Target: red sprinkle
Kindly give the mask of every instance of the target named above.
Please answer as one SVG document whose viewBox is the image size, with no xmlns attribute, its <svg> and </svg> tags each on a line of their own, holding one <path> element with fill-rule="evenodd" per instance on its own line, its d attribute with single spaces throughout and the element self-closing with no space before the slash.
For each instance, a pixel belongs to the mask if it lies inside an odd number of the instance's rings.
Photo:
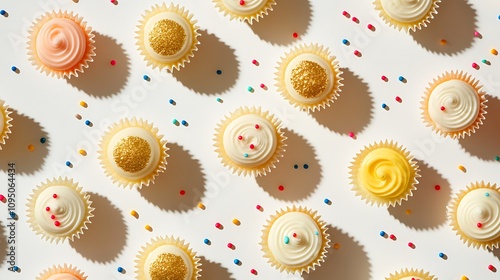
<svg viewBox="0 0 500 280">
<path fill-rule="evenodd" d="M 295 32 L 292 34 L 293 38 L 298 38 L 298 33 Z"/>
<path fill-rule="evenodd" d="M 400 103 L 402 102 L 402 99 L 398 96 L 397 97 L 396 95 L 395 100 Z"/>
<path fill-rule="evenodd" d="M 442 188 L 441 187 L 440 185 L 435 185 L 435 187 L 434 187 L 436 191 L 438 191 Z"/>
<path fill-rule="evenodd" d="M 371 24 L 368 24 L 367 27 L 368 29 L 373 30 L 374 28 L 375 27 Z"/>
<path fill-rule="evenodd" d="M 255 60 L 252 60 L 252 64 L 257 65 L 259 64 L 257 60 L 253 59 Z"/>
<path fill-rule="evenodd" d="M 217 222 L 215 225 L 216 228 L 221 229 L 223 228 L 222 224 L 221 224 Z"/>
<path fill-rule="evenodd" d="M 256 129 L 259 129 L 260 127 L 257 123 L 255 126 Z"/>
<path fill-rule="evenodd" d="M 396 240 L 396 236 L 393 234 L 392 233 L 389 237 L 391 238 L 389 239 Z"/>
<path fill-rule="evenodd" d="M 409 242 L 408 245 L 409 247 L 414 249 L 415 247 L 415 245 L 411 242 Z"/>
<path fill-rule="evenodd" d="M 350 17 L 350 15 L 347 11 L 343 11 L 342 14 L 343 15 L 347 17 Z"/>
<path fill-rule="evenodd" d="M 241 140 L 244 138 L 240 135 L 239 137 L 238 135 L 238 139 Z"/>
<path fill-rule="evenodd" d="M 355 136 L 356 135 L 352 132 L 351 131 L 348 135 L 350 136 L 348 137 L 354 138 Z"/>
<path fill-rule="evenodd" d="M 55 215 L 51 215 L 51 219 L 55 219 Z"/>
<path fill-rule="evenodd" d="M 227 246 L 228 248 L 233 249 L 234 247 L 235 246 L 231 243 L 228 243 Z"/>
<path fill-rule="evenodd" d="M 358 23 L 359 21 L 357 17 L 353 17 L 352 20 L 354 22 Z"/>
<path fill-rule="evenodd" d="M 441 106 L 440 109 L 441 111 L 445 111 L 445 107 L 443 106 Z"/>
<path fill-rule="evenodd" d="M 294 233 L 292 235 L 294 238 L 298 236 L 296 235 L 298 234 Z"/>
<path fill-rule="evenodd" d="M 284 186 L 280 185 L 278 188 L 279 191 L 284 191 Z"/>
<path fill-rule="evenodd" d="M 185 190 L 180 190 L 179 194 L 180 192 L 180 195 L 185 195 L 186 191 L 185 193 Z"/>
<path fill-rule="evenodd" d="M 2 201 L 2 202 L 6 199 L 4 195 L 0 194 L 0 201 Z"/>
<path fill-rule="evenodd" d="M 491 265 L 488 265 L 488 269 L 492 271 L 496 271 L 496 269 L 493 265 L 489 264 Z"/>
<path fill-rule="evenodd" d="M 354 51 L 354 55 L 359 56 L 361 55 L 360 51 L 356 50 Z"/>
<path fill-rule="evenodd" d="M 261 83 L 260 86 L 263 90 L 264 89 L 266 88 L 265 84 Z"/>
<path fill-rule="evenodd" d="M 241 5 L 244 5 L 246 3 L 244 2 L 246 1 L 242 0 L 238 3 Z"/>
<path fill-rule="evenodd" d="M 53 194 L 53 198 L 57 198 L 57 194 Z"/>
<path fill-rule="evenodd" d="M 258 273 L 255 269 L 251 269 L 250 271 L 252 274 L 257 275 Z"/>
<path fill-rule="evenodd" d="M 256 209 L 260 211 L 263 211 L 263 209 L 261 205 L 256 205 Z"/>
<path fill-rule="evenodd" d="M 60 222 L 58 221 L 56 221 L 54 222 L 55 226 L 60 226 Z"/>
<path fill-rule="evenodd" d="M 480 228 L 482 227 L 482 223 L 477 223 L 477 227 Z"/>
<path fill-rule="evenodd" d="M 250 144 L 249 148 L 250 146 L 250 149 L 254 149 L 255 147 L 255 145 L 254 144 Z"/>
<path fill-rule="evenodd" d="M 387 82 L 388 80 L 388 78 L 384 75 L 382 75 L 381 78 L 382 80 Z"/>
<path fill-rule="evenodd" d="M 46 211 L 50 211 L 50 207 L 46 207 L 45 209 Z"/>
<path fill-rule="evenodd" d="M 472 63 L 472 67 L 476 69 L 479 68 L 477 63 L 473 62 L 475 63 Z"/>
<path fill-rule="evenodd" d="M 112 66 L 116 65 L 116 60 L 111 60 L 110 63 Z"/>
</svg>

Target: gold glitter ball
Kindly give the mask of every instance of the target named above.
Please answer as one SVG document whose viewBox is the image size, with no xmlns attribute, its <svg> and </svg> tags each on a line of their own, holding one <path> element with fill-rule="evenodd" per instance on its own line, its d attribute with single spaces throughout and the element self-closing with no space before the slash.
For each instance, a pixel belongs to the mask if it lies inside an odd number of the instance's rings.
<svg viewBox="0 0 500 280">
<path fill-rule="evenodd" d="M 293 87 L 301 96 L 308 98 L 313 98 L 320 94 L 324 92 L 327 86 L 328 80 L 327 73 L 325 69 L 318 64 L 318 63 L 306 60 L 302 60 L 292 71 L 290 80 Z"/>
<path fill-rule="evenodd" d="M 147 165 L 151 156 L 151 148 L 148 142 L 140 137 L 134 136 L 129 136 L 122 139 L 118 142 L 113 151 L 113 155 L 115 163 L 126 172 L 134 173 L 144 169 Z"/>
<path fill-rule="evenodd" d="M 151 47 L 157 54 L 165 56 L 171 56 L 177 54 L 182 48 L 186 40 L 186 35 L 185 31 L 181 25 L 176 22 L 172 20 L 167 19 L 163 19 L 155 23 L 153 28 L 149 34 L 149 44 Z"/>
<path fill-rule="evenodd" d="M 155 261 L 151 264 L 149 273 L 152 280 L 184 280 L 186 277 L 188 269 L 184 261 L 181 256 L 175 254 L 169 253 L 164 253 L 159 255 Z"/>
</svg>

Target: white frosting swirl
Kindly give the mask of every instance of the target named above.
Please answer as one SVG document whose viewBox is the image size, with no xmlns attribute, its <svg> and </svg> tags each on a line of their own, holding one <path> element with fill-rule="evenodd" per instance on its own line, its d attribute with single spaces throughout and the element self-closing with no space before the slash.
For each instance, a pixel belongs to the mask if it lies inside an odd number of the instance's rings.
<svg viewBox="0 0 500 280">
<path fill-rule="evenodd" d="M 40 229 L 47 233 L 48 235 L 56 237 L 65 237 L 74 233 L 80 229 L 87 217 L 87 208 L 83 198 L 76 190 L 70 187 L 57 185 L 48 187 L 37 196 L 34 209 L 35 219 Z M 57 197 L 53 198 L 55 194 Z"/>
<path fill-rule="evenodd" d="M 46 278 L 46 280 L 81 280 L 80 278 L 75 276 L 75 275 L 68 273 L 59 273 L 55 274 L 50 276 L 51 277 Z"/>
<path fill-rule="evenodd" d="M 107 152 L 108 161 L 111 166 L 116 173 L 120 176 L 126 178 L 130 180 L 138 180 L 143 178 L 149 175 L 155 171 L 157 167 L 160 160 L 161 152 L 161 148 L 155 136 L 153 135 L 147 130 L 143 128 L 135 127 L 129 127 L 121 130 L 112 136 L 109 142 Z M 146 166 L 142 169 L 136 172 L 128 172 L 121 168 L 117 163 L 114 158 L 114 149 L 121 140 L 131 136 L 139 137 L 144 140 L 148 143 L 151 150 L 150 156 Z"/>
<path fill-rule="evenodd" d="M 428 13 L 432 7 L 434 0 L 380 0 L 382 7 L 388 16 L 400 22 L 410 23 L 419 21 L 425 17 Z"/>
<path fill-rule="evenodd" d="M 57 70 L 66 70 L 70 69 L 79 63 L 86 53 L 87 39 L 85 32 L 79 24 L 70 19 L 64 18 L 54 18 L 45 23 L 41 28 L 36 37 L 36 48 L 37 56 L 45 66 Z"/>
<path fill-rule="evenodd" d="M 224 130 L 223 137 L 223 146 L 227 156 L 238 165 L 248 167 L 255 167 L 265 163 L 274 155 L 277 145 L 277 131 L 273 124 L 267 119 L 256 114 L 244 114 L 231 121 Z"/>
<path fill-rule="evenodd" d="M 314 104 L 324 99 L 325 96 L 332 91 L 334 84 L 335 78 L 333 69 L 331 64 L 321 56 L 309 53 L 305 53 L 297 56 L 290 61 L 286 67 L 284 76 L 286 89 L 289 94 L 296 100 L 301 103 L 308 104 Z M 327 79 L 327 84 L 322 92 L 313 97 L 306 97 L 300 94 L 293 86 L 291 82 L 293 76 L 292 71 L 303 61 L 310 61 L 316 63 L 326 71 Z"/>
<path fill-rule="evenodd" d="M 162 245 L 150 252 L 147 257 L 145 261 L 143 275 L 147 278 L 144 280 L 152 280 L 150 273 L 150 267 L 157 259 L 161 254 L 166 254 L 170 253 L 181 257 L 185 264 L 187 269 L 187 272 L 184 280 L 191 280 L 193 275 L 194 267 L 191 258 L 185 251 L 178 247 L 174 245 Z"/>
<path fill-rule="evenodd" d="M 175 12 L 164 12 L 155 15 L 148 19 L 145 25 L 144 30 L 144 46 L 149 55 L 154 59 L 159 62 L 167 63 L 171 62 L 176 61 L 184 57 L 191 49 L 193 39 L 192 35 L 193 33 L 191 24 L 181 15 Z M 155 24 L 162 20 L 171 20 L 177 23 L 183 29 L 186 36 L 183 44 L 180 50 L 176 53 L 172 55 L 163 55 L 159 54 L 153 49 L 149 43 L 149 35 L 154 28 Z"/>
<path fill-rule="evenodd" d="M 291 267 L 301 267 L 310 264 L 316 260 L 322 249 L 322 232 L 315 220 L 305 213 L 299 212 L 288 212 L 276 219 L 273 223 L 269 231 L 267 243 L 269 249 L 276 260 L 281 264 Z"/>
<path fill-rule="evenodd" d="M 262 10 L 262 8 L 266 5 L 269 0 L 244 0 L 244 4 L 242 5 L 240 4 L 240 0 L 221 0 L 221 1 L 226 8 L 227 9 L 231 12 L 235 14 L 242 15 L 251 15 L 256 13 Z"/>
<path fill-rule="evenodd" d="M 457 221 L 461 231 L 469 237 L 478 241 L 489 241 L 500 237 L 500 193 L 494 190 L 487 188 L 480 188 L 469 191 L 460 201 L 457 210 Z M 477 226 L 479 222 L 481 226 Z"/>
<path fill-rule="evenodd" d="M 445 132 L 450 132 L 459 131 L 465 129 L 475 122 L 479 113 L 480 107 L 480 102 L 479 97 L 475 89 L 465 81 L 456 79 L 447 81 L 441 83 L 434 88 L 431 93 L 428 100 L 428 113 L 437 128 Z M 444 106 L 444 110 L 440 108 Z"/>
</svg>

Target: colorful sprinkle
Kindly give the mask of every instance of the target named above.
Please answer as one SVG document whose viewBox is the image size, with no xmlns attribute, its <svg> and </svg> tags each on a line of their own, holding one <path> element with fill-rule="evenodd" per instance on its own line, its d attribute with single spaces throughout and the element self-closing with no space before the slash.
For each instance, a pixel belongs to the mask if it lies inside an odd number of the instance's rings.
<svg viewBox="0 0 500 280">
<path fill-rule="evenodd" d="M 498 55 L 498 51 L 497 50 L 493 48 L 493 49 L 490 50 L 490 53 L 494 55 Z"/>
<path fill-rule="evenodd" d="M 474 33 L 474 37 L 475 36 L 479 38 L 482 38 L 482 35 L 477 31 L 475 31 Z"/>
<path fill-rule="evenodd" d="M 362 55 L 360 51 L 359 50 L 355 50 L 353 53 L 355 54 L 353 55 L 360 57 Z"/>
<path fill-rule="evenodd" d="M 219 75 L 223 74 L 222 73 L 222 71 L 220 70 L 216 70 L 216 74 Z"/>
<path fill-rule="evenodd" d="M 409 247 L 413 249 L 417 248 L 416 247 L 412 242 L 409 242 L 408 244 L 408 248 Z"/>
<path fill-rule="evenodd" d="M 446 254 L 445 254 L 442 252 L 441 251 L 438 255 L 440 258 L 445 259 L 447 258 Z"/>
<path fill-rule="evenodd" d="M 210 245 L 211 243 L 211 241 L 209 239 L 205 238 L 203 242 L 205 243 L 203 244 Z"/>
<path fill-rule="evenodd" d="M 10 211 L 9 214 L 11 218 L 15 218 L 16 217 L 16 213 L 12 211 Z"/>
<path fill-rule="evenodd" d="M 116 64 L 116 59 L 115 61 L 114 59 L 110 61 L 110 64 L 113 66 L 117 65 Z"/>
<path fill-rule="evenodd" d="M 76 114 L 75 117 L 76 119 L 81 120 L 82 118 L 82 116 L 78 114 Z"/>
<path fill-rule="evenodd" d="M 250 144 L 249 147 L 250 149 L 254 149 L 255 147 L 255 145 L 254 144 Z"/>
<path fill-rule="evenodd" d="M 53 197 L 54 199 L 58 197 L 58 195 L 57 194 L 53 194 Z"/>
<path fill-rule="evenodd" d="M 253 87 L 249 86 L 248 85 L 247 90 L 248 92 L 252 92 L 253 94 L 254 90 Z"/>
<path fill-rule="evenodd" d="M 5 15 L 6 13 L 6 11 L 4 10 L 0 10 L 0 15 Z"/>
<path fill-rule="evenodd" d="M 245 1 L 244 0 L 240 0 L 239 3 L 240 5 L 244 5 L 245 3 Z"/>
<path fill-rule="evenodd" d="M 343 39 L 342 42 L 344 45 L 350 45 L 350 43 L 347 39 Z"/>
<path fill-rule="evenodd" d="M 88 107 L 88 104 L 84 101 L 80 101 L 80 103 L 79 103 L 81 107 L 86 108 Z"/>
<path fill-rule="evenodd" d="M 392 234 L 389 236 L 391 240 L 397 240 L 397 237 L 393 234 Z"/>
<path fill-rule="evenodd" d="M 400 76 L 399 75 L 398 80 L 402 82 L 406 82 L 406 78 L 404 76 Z"/>
<path fill-rule="evenodd" d="M 382 74 L 381 79 L 386 82 L 388 81 L 388 78 L 384 75 L 383 76 Z"/>
<path fill-rule="evenodd" d="M 353 132 L 349 132 L 348 136 L 351 138 L 355 138 L 355 134 Z"/>
<path fill-rule="evenodd" d="M 257 66 L 259 65 L 259 62 L 257 60 L 253 59 L 252 61 L 252 65 L 253 64 Z"/>
<path fill-rule="evenodd" d="M 279 191 L 284 191 L 284 186 L 280 185 L 278 188 Z"/>
<path fill-rule="evenodd" d="M 343 11 L 342 14 L 343 15 L 349 18 L 350 16 L 350 15 L 347 11 Z"/>
<path fill-rule="evenodd" d="M 181 195 L 185 195 L 186 193 L 186 191 L 184 190 L 180 190 L 179 193 Z"/>
<path fill-rule="evenodd" d="M 298 169 L 298 165 L 296 164 L 292 167 L 294 167 L 294 169 Z"/>
<path fill-rule="evenodd" d="M 477 223 L 477 227 L 480 228 L 483 226 L 482 223 Z"/>
<path fill-rule="evenodd" d="M 239 265 L 241 264 L 240 260 L 238 259 L 234 259 L 233 262 L 234 264 Z"/>
<path fill-rule="evenodd" d="M 40 143 L 44 144 L 47 140 L 45 137 L 41 137 L 43 138 L 40 138 Z"/>
<path fill-rule="evenodd" d="M 295 32 L 292 34 L 293 38 L 298 38 L 299 34 L 298 36 L 298 33 Z"/>
<path fill-rule="evenodd" d="M 447 40 L 443 39 L 441 39 L 440 42 L 441 45 L 446 45 L 447 44 Z"/>
<path fill-rule="evenodd" d="M 80 148 L 79 153 L 80 155 L 85 156 L 87 155 L 87 152 L 85 150 L 81 149 Z"/>
<path fill-rule="evenodd" d="M 262 212 L 264 210 L 262 206 L 260 205 L 256 205 L 256 209 Z"/>
<path fill-rule="evenodd" d="M 308 169 L 309 167 L 309 165 L 308 164 L 304 164 L 303 167 L 304 169 Z"/>
<path fill-rule="evenodd" d="M 72 167 L 72 163 L 70 161 L 66 161 L 65 165 L 68 167 Z"/>
<path fill-rule="evenodd" d="M 152 232 L 153 230 L 151 226 L 149 225 L 145 225 L 145 227 L 144 228 L 148 231 Z"/>
<path fill-rule="evenodd" d="M 383 103 L 382 103 L 381 107 L 384 109 L 388 108 L 387 104 Z"/>
<path fill-rule="evenodd" d="M 441 111 L 445 111 L 446 108 L 443 106 L 441 106 L 440 109 Z"/>
<path fill-rule="evenodd" d="M 284 242 L 285 244 L 289 244 L 290 240 L 291 239 L 287 236 L 284 237 Z"/>
<path fill-rule="evenodd" d="M 476 70 L 480 68 L 478 64 L 474 62 L 474 64 L 473 62 L 471 66 L 476 69 Z"/>
<path fill-rule="evenodd" d="M 330 205 L 332 203 L 331 200 L 330 200 L 327 198 L 326 197 L 323 201 L 325 204 Z"/>
<path fill-rule="evenodd" d="M 490 265 L 492 264 L 488 265 L 488 269 L 491 271 L 496 272 L 496 268 L 492 265 Z"/>
<path fill-rule="evenodd" d="M 181 123 L 183 126 L 187 126 L 188 124 L 189 123 L 185 120 L 182 120 Z"/>
<path fill-rule="evenodd" d="M 385 237 L 387 235 L 385 231 L 380 231 L 379 234 L 381 237 Z"/>
<path fill-rule="evenodd" d="M 46 207 L 45 209 L 46 211 L 50 211 L 50 207 Z"/>
<path fill-rule="evenodd" d="M 130 213 L 130 215 L 136 218 L 140 217 L 139 216 L 139 215 L 135 210 L 131 210 Z"/>
<path fill-rule="evenodd" d="M 216 101 L 220 103 L 223 103 L 223 100 L 220 98 L 216 98 Z"/>
<path fill-rule="evenodd" d="M 0 201 L 5 202 L 6 198 L 3 194 L 0 194 Z"/>
<path fill-rule="evenodd" d="M 434 188 L 437 192 L 438 191 L 441 189 L 441 186 L 439 185 L 435 185 Z"/>
<path fill-rule="evenodd" d="M 150 77 L 147 75 L 143 75 L 143 79 L 146 81 L 150 81 Z"/>
<path fill-rule="evenodd" d="M 123 273 L 124 271 L 125 270 L 121 267 L 118 267 L 117 270 L 119 273 Z"/>
<path fill-rule="evenodd" d="M 466 172 L 467 172 L 466 168 L 462 165 L 459 165 L 458 168 L 459 170 L 465 173 Z"/>
<path fill-rule="evenodd" d="M 405 213 L 408 215 L 410 215 L 412 212 L 412 210 L 410 209 L 406 209 Z"/>
<path fill-rule="evenodd" d="M 495 156 L 495 160 L 497 161 L 500 161 L 500 156 Z"/>
<path fill-rule="evenodd" d="M 29 145 L 28 146 L 28 150 L 30 151 L 34 151 L 35 150 L 35 146 L 31 144 Z"/>
<path fill-rule="evenodd" d="M 257 123 L 255 126 L 255 129 L 259 129 L 260 127 Z"/>
<path fill-rule="evenodd" d="M 198 203 L 197 207 L 200 209 L 205 210 L 206 208 L 204 204 L 200 202 L 201 203 Z"/>
<path fill-rule="evenodd" d="M 251 273 L 255 275 L 259 274 L 258 273 L 257 270 L 253 269 L 251 269 L 250 272 Z"/>
<path fill-rule="evenodd" d="M 85 123 L 87 126 L 92 127 L 93 125 L 91 121 L 90 120 L 86 120 Z"/>
<path fill-rule="evenodd" d="M 242 155 L 246 158 L 248 158 L 249 154 L 247 153 L 246 153 Z"/>
<path fill-rule="evenodd" d="M 233 250 L 235 249 L 235 248 L 234 244 L 230 243 L 227 243 L 227 247 Z"/>
<path fill-rule="evenodd" d="M 375 27 L 371 24 L 368 24 L 367 27 L 369 30 L 374 31 L 375 31 Z"/>
<path fill-rule="evenodd" d="M 174 105 L 176 105 L 176 103 L 173 99 L 169 99 L 169 104 Z"/>
<path fill-rule="evenodd" d="M 242 224 L 241 223 L 238 219 L 235 218 L 232 220 L 233 224 L 234 224 L 238 226 Z"/>
<path fill-rule="evenodd" d="M 260 88 L 265 89 L 267 89 L 266 85 L 262 83 L 260 84 Z"/>
<path fill-rule="evenodd" d="M 60 227 L 60 222 L 59 221 L 55 221 L 54 224 L 54 225 L 58 227 L 59 225 Z"/>
<path fill-rule="evenodd" d="M 18 266 L 13 266 L 13 270 L 17 272 L 18 271 L 20 270 Z"/>
<path fill-rule="evenodd" d="M 333 248 L 336 249 L 340 249 L 341 245 L 340 243 L 334 243 Z"/>
<path fill-rule="evenodd" d="M 15 66 L 12 66 L 11 69 L 11 70 L 15 72 L 19 69 Z"/>
<path fill-rule="evenodd" d="M 53 220 L 56 218 L 55 215 L 51 215 L 50 218 Z"/>
<path fill-rule="evenodd" d="M 222 230 L 223 229 L 223 225 L 217 222 L 215 225 L 216 228 Z"/>
<path fill-rule="evenodd" d="M 468 280 L 470 279 L 466 276 L 462 276 L 461 279 L 462 280 Z"/>
<path fill-rule="evenodd" d="M 359 19 L 356 17 L 352 17 L 352 21 L 356 23 L 359 23 Z"/>
<path fill-rule="evenodd" d="M 400 103 L 402 102 L 402 99 L 398 96 L 397 97 L 396 95 L 395 100 Z"/>
<path fill-rule="evenodd" d="M 172 122 L 173 124 L 178 126 L 179 124 L 178 120 L 177 119 L 173 119 Z"/>
</svg>

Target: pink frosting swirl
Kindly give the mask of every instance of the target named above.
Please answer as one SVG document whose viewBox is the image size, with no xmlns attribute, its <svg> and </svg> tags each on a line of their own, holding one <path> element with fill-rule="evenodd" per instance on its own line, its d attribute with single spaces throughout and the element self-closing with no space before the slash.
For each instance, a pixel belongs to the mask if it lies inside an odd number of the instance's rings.
<svg viewBox="0 0 500 280">
<path fill-rule="evenodd" d="M 70 19 L 64 18 L 54 18 L 45 23 L 40 30 L 36 38 L 36 49 L 38 57 L 44 65 L 55 70 L 66 70 L 71 68 L 78 64 L 85 55 L 87 42 L 86 34 L 80 25 Z"/>
</svg>

